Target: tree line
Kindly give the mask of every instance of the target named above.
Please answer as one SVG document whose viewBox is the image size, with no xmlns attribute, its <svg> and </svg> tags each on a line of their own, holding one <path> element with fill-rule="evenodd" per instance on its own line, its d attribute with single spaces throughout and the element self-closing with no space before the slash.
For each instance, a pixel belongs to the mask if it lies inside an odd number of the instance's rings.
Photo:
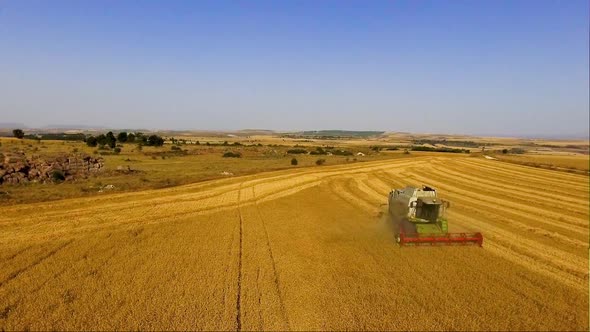
<svg viewBox="0 0 590 332">
<path fill-rule="evenodd" d="M 103 146 L 107 146 L 114 149 L 117 143 L 136 143 L 140 145 L 153 146 L 161 146 L 164 144 L 164 140 L 161 136 L 155 135 L 156 134 L 147 136 L 140 132 L 133 133 L 121 132 L 115 136 L 110 130 L 108 133 L 95 136 L 90 136 L 86 138 L 85 143 L 90 147 Z"/>
</svg>

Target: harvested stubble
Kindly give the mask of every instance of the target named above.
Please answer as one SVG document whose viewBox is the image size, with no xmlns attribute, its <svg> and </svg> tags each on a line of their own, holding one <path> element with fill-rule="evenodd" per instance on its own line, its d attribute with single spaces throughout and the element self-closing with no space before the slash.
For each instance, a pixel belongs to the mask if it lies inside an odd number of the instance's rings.
<svg viewBox="0 0 590 332">
<path fill-rule="evenodd" d="M 275 172 L 152 191 L 4 207 L 0 209 L 0 329 L 80 329 L 109 330 L 113 329 L 302 330 L 350 329 L 393 330 L 588 330 L 588 179 L 584 176 L 533 168 L 481 159 L 430 157 Z M 432 184 L 453 204 L 449 214 L 452 230 L 480 230 L 485 233 L 484 247 L 399 248 L 395 245 L 391 222 L 386 213 L 386 196 L 391 186 Z"/>
</svg>

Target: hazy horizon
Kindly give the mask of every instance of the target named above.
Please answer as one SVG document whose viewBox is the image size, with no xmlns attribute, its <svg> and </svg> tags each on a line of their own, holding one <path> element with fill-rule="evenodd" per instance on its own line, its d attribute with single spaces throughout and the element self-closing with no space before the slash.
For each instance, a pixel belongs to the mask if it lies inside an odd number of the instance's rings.
<svg viewBox="0 0 590 332">
<path fill-rule="evenodd" d="M 0 78 L 0 122 L 17 122 L 33 128 L 53 124 L 115 128 L 139 128 L 169 130 L 233 130 L 259 128 L 281 131 L 332 129 L 532 137 L 587 137 L 589 133 L 588 1 L 553 2 L 549 1 L 357 2 L 204 2 L 185 1 L 147 2 L 6 1 L 0 4 Z"/>
</svg>

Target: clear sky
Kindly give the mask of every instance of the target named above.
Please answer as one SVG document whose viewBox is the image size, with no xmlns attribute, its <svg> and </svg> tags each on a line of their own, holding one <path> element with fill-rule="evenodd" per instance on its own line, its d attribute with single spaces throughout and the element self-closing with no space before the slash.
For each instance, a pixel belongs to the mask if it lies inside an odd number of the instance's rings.
<svg viewBox="0 0 590 332">
<path fill-rule="evenodd" d="M 589 135 L 589 1 L 492 0 L 486 1 L 225 1 L 0 1 L 0 122 L 20 122 L 32 127 L 53 124 L 107 126 L 115 128 L 222 129 L 263 128 L 281 130 L 323 129 L 375 130 L 504 135 Z"/>
</svg>

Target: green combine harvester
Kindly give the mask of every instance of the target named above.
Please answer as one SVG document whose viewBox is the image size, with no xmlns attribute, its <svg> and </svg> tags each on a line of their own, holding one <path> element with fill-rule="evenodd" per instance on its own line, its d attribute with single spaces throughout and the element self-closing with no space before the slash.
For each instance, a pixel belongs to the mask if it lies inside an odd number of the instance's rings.
<svg viewBox="0 0 590 332">
<path fill-rule="evenodd" d="M 449 202 L 438 198 L 436 190 L 428 186 L 417 188 L 409 186 L 403 189 L 396 189 L 391 191 L 389 195 L 389 212 L 398 221 L 399 229 L 395 239 L 401 246 L 408 245 L 463 245 L 474 244 L 482 246 L 483 242 L 483 238 L 482 234 L 478 232 L 472 233 L 448 233 L 448 221 L 444 216 L 446 209 L 450 207 Z"/>
</svg>

